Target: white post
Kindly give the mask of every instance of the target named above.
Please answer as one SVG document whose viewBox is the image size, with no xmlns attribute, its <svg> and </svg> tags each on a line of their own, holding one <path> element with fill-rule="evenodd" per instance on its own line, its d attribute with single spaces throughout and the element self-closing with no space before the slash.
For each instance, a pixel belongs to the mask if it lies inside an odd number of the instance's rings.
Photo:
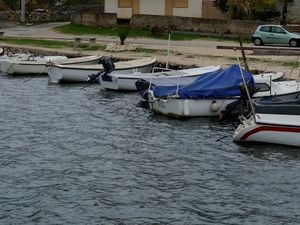
<svg viewBox="0 0 300 225">
<path fill-rule="evenodd" d="M 25 0 L 21 0 L 21 22 L 24 23 L 25 23 L 25 3 L 26 5 Z"/>
<path fill-rule="evenodd" d="M 166 69 L 168 69 L 169 59 L 170 45 L 171 34 L 169 33 L 168 43 L 167 56 Z"/>
</svg>

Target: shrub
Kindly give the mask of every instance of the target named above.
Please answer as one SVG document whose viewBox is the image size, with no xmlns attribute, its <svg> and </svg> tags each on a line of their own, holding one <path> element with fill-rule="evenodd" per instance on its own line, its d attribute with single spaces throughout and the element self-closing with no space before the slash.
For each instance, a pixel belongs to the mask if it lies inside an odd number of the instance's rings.
<svg viewBox="0 0 300 225">
<path fill-rule="evenodd" d="M 118 31 L 118 33 L 120 40 L 121 45 L 124 45 L 125 43 L 125 41 L 130 32 L 130 28 L 131 29 L 129 25 L 120 25 Z"/>
<path fill-rule="evenodd" d="M 162 29 L 162 28 L 158 26 L 155 26 L 151 28 L 151 34 L 154 36 L 162 36 L 164 33 L 164 29 Z"/>
</svg>

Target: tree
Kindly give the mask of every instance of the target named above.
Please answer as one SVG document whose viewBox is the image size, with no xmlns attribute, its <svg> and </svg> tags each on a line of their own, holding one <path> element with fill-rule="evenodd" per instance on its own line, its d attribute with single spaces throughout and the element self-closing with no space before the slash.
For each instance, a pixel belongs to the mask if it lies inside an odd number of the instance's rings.
<svg viewBox="0 0 300 225">
<path fill-rule="evenodd" d="M 12 10 L 18 10 L 20 7 L 20 0 L 3 0 L 4 3 Z"/>
<path fill-rule="evenodd" d="M 214 6 L 218 8 L 221 12 L 229 14 L 230 19 L 255 19 L 253 20 L 259 19 L 268 20 L 280 16 L 280 12 L 276 10 L 276 0 L 215 0 L 214 2 Z"/>
<path fill-rule="evenodd" d="M 226 13 L 229 9 L 229 7 L 228 0 L 215 0 L 213 3 L 215 7 L 219 9 L 222 13 Z"/>
</svg>

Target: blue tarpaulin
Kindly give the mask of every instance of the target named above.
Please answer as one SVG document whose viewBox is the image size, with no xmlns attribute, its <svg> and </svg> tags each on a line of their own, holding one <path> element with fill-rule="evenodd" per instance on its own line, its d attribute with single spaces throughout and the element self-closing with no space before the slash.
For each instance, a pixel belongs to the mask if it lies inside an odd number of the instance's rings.
<svg viewBox="0 0 300 225">
<path fill-rule="evenodd" d="M 241 94 L 239 86 L 243 83 L 243 78 L 242 78 L 240 69 L 238 65 L 233 65 L 225 69 L 210 73 L 202 75 L 194 81 L 187 85 L 183 85 L 163 86 L 152 84 L 151 87 L 155 97 L 164 97 L 173 95 L 177 94 L 182 99 L 224 99 L 224 98 L 240 96 Z M 251 88 L 255 89 L 255 82 L 253 77 L 251 73 L 244 70 L 242 70 L 245 79 L 247 83 Z"/>
</svg>

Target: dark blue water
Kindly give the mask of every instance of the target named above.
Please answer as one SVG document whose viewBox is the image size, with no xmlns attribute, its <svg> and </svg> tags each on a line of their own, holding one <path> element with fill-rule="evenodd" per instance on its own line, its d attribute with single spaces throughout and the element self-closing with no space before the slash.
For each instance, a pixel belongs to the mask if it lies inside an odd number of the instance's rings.
<svg viewBox="0 0 300 225">
<path fill-rule="evenodd" d="M 46 77 L 37 77 L 29 80 L 25 77 L 11 78 L 1 74 L 0 79 L 0 224 L 157 224 L 284 224 L 300 224 L 300 149 L 274 145 L 255 145 L 241 146 L 231 142 L 235 125 L 220 126 L 216 119 L 198 118 L 181 121 L 151 114 L 147 109 L 136 106 L 141 97 L 134 93 L 117 93 L 100 90 L 97 84 L 81 90 L 82 85 L 49 85 Z"/>
</svg>

